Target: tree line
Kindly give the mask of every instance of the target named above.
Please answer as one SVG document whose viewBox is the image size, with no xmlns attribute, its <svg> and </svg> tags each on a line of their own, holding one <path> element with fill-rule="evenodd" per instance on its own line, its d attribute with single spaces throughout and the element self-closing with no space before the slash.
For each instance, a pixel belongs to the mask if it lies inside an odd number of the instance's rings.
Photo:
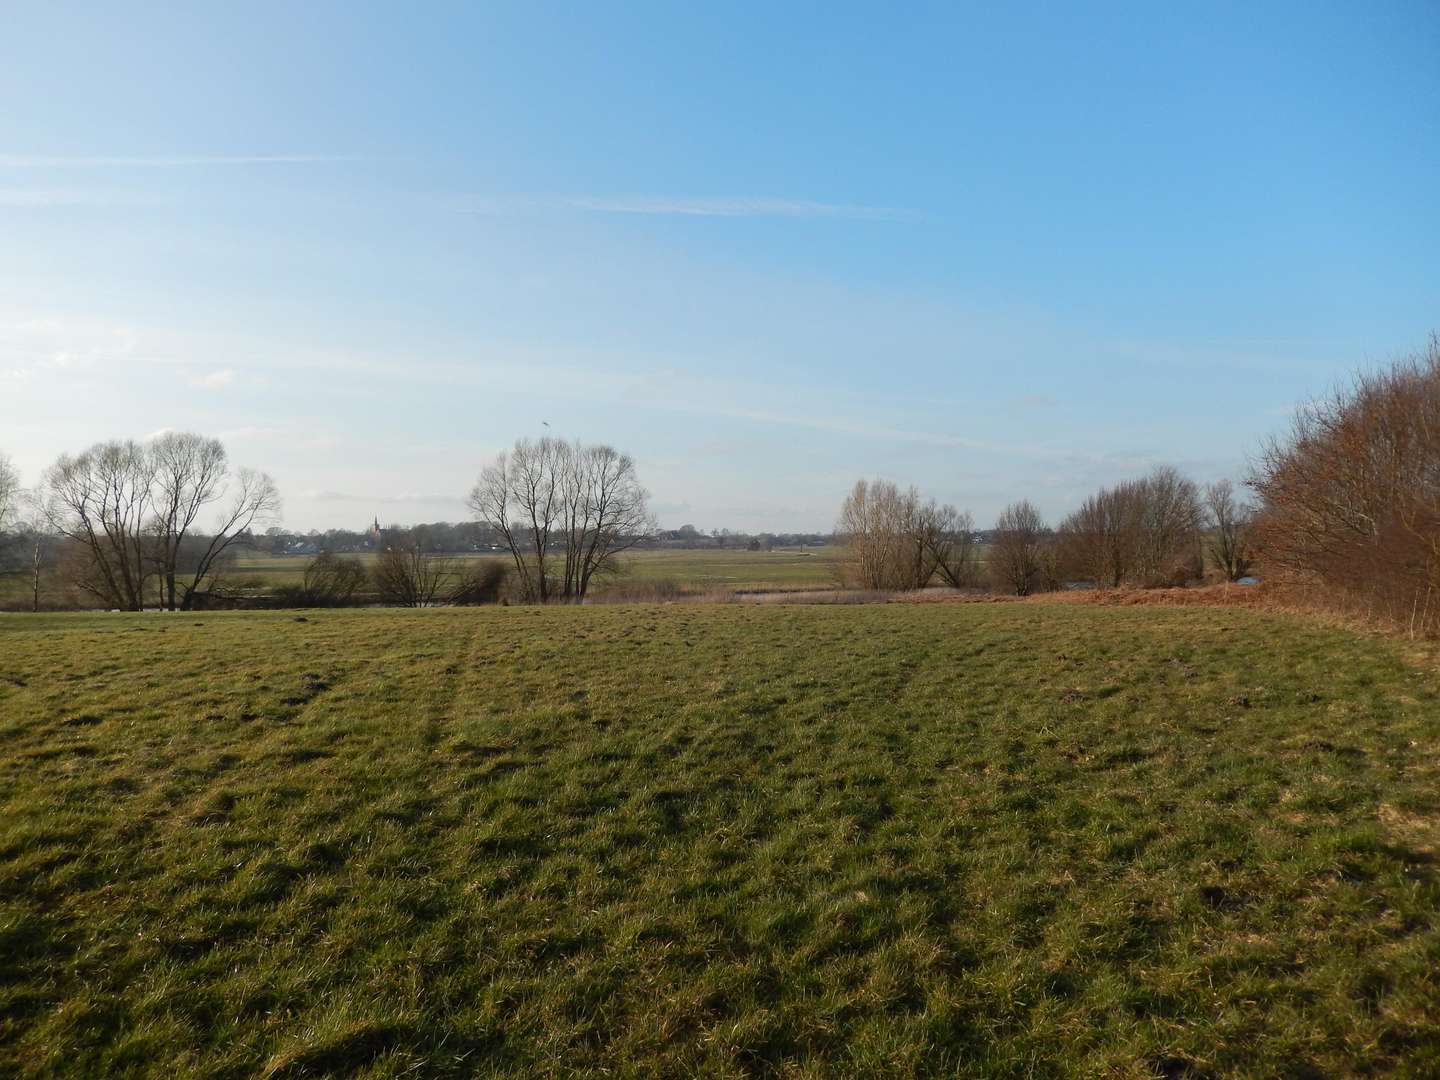
<svg viewBox="0 0 1440 1080">
<path fill-rule="evenodd" d="M 841 585 L 892 592 L 941 585 L 1025 595 L 1075 585 L 1103 588 L 1183 585 L 1211 578 L 1237 582 L 1253 570 L 1420 633 L 1440 632 L 1440 342 L 1433 338 L 1424 352 L 1368 374 L 1297 411 L 1290 430 L 1263 445 L 1242 488 L 1227 480 L 1202 486 L 1168 465 L 1095 491 L 1053 526 L 1028 499 L 1013 502 L 982 532 L 969 513 L 884 480 L 859 481 L 843 501 L 834 535 L 848 549 L 839 569 Z M 414 606 L 511 598 L 534 602 L 577 602 L 620 570 L 622 554 L 658 539 L 690 547 L 707 539 L 692 527 L 660 533 L 633 458 L 611 447 L 548 438 L 522 439 L 482 468 L 467 501 L 477 520 L 463 525 L 385 530 L 379 548 L 366 533 L 310 534 L 319 547 L 300 584 L 280 591 L 282 602 L 325 604 L 370 600 Z M 216 592 L 227 562 L 240 547 L 286 548 L 277 488 L 265 473 L 233 466 L 218 439 L 170 431 L 146 442 L 110 441 L 58 459 L 28 493 L 10 463 L 0 454 L 0 536 L 11 539 L 11 572 L 26 575 L 38 610 L 42 567 L 55 567 L 71 586 L 107 608 L 188 610 Z M 483 569 L 444 553 L 459 544 L 508 554 L 507 566 Z M 373 566 L 345 554 L 341 543 L 374 551 Z M 738 536 L 716 532 L 708 542 L 738 546 Z"/>
<path fill-rule="evenodd" d="M 1104 588 L 1187 584 L 1205 577 L 1208 563 L 1230 582 L 1244 577 L 1250 570 L 1253 508 L 1239 498 L 1229 480 L 1202 488 L 1170 467 L 1158 467 L 1145 477 L 1100 489 L 1052 529 L 1031 501 L 1021 500 L 1006 506 L 986 534 L 976 534 L 971 515 L 884 480 L 858 482 L 842 504 L 836 531 L 849 552 L 842 570 L 844 584 L 875 590 L 908 590 L 939 584 L 955 588 L 986 588 L 1017 595 L 1056 590 L 1066 583 Z M 982 538 L 986 557 L 978 557 Z"/>
</svg>

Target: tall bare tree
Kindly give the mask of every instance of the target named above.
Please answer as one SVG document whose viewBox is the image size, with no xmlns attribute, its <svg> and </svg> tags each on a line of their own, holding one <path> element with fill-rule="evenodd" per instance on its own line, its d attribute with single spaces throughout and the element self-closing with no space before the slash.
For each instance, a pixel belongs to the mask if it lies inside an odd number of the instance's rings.
<svg viewBox="0 0 1440 1080">
<path fill-rule="evenodd" d="M 5 454 L 0 453 L 0 533 L 5 530 L 16 510 L 21 492 L 19 474 Z"/>
<path fill-rule="evenodd" d="M 1207 519 L 1207 547 L 1216 566 L 1224 575 L 1227 581 L 1234 582 L 1247 575 L 1251 565 L 1250 523 L 1253 512 L 1252 508 L 1237 497 L 1233 484 L 1227 479 L 1207 485 L 1204 497 Z"/>
<path fill-rule="evenodd" d="M 148 443 L 155 479 L 152 531 L 165 606 L 172 610 L 191 607 L 193 596 L 229 549 L 250 533 L 254 525 L 271 522 L 279 512 L 279 494 L 267 475 L 243 469 L 232 475 L 224 445 L 217 439 L 184 432 L 167 432 Z M 230 496 L 211 531 L 197 537 L 197 523 L 204 508 L 224 499 Z"/>
<path fill-rule="evenodd" d="M 1132 576 L 1137 554 L 1139 523 L 1139 486 L 1133 482 L 1102 490 L 1086 498 L 1079 508 L 1063 521 L 1058 530 L 1058 542 L 1063 563 L 1067 571 L 1100 587 L 1116 588 Z"/>
<path fill-rule="evenodd" d="M 1048 579 L 1047 568 L 1050 561 L 1049 532 L 1039 511 L 1027 499 L 1006 506 L 997 520 L 993 531 L 988 563 L 994 583 L 1003 590 L 1022 596 L 1041 590 L 1052 584 Z"/>
<path fill-rule="evenodd" d="M 968 511 L 959 511 L 949 504 L 938 506 L 932 500 L 921 509 L 920 520 L 923 544 L 933 566 L 932 574 L 952 588 L 968 588 L 976 585 L 979 570 L 973 520 Z M 925 584 L 931 579 L 927 576 Z"/>
<path fill-rule="evenodd" d="M 562 471 L 563 515 L 561 522 L 565 559 L 562 593 L 566 598 L 584 599 L 595 579 L 616 571 L 618 556 L 655 532 L 657 525 L 648 507 L 649 494 L 639 483 L 633 458 L 607 445 L 583 445 L 577 442 L 569 445 L 557 460 Z"/>
<path fill-rule="evenodd" d="M 882 590 L 906 590 L 920 587 L 933 571 L 920 529 L 920 496 L 914 488 L 903 490 L 891 481 L 860 479 L 843 502 L 836 530 L 848 551 L 845 574 L 849 582 L 862 588 Z"/>
<path fill-rule="evenodd" d="M 498 532 L 511 552 L 522 594 L 541 603 L 554 599 L 582 599 L 597 579 L 615 570 L 619 555 L 654 532 L 655 522 L 648 508 L 648 493 L 639 483 L 633 459 L 605 445 L 588 446 L 548 437 L 537 440 L 522 439 L 482 470 L 468 503 L 478 516 Z"/>
<path fill-rule="evenodd" d="M 1143 585 L 1164 585 L 1178 573 L 1194 574 L 1199 568 L 1195 566 L 1199 556 L 1199 532 L 1203 515 L 1199 490 L 1195 483 L 1170 466 L 1159 466 L 1138 483 L 1138 530 L 1136 548 L 1136 574 Z"/>
<path fill-rule="evenodd" d="M 63 455 L 43 476 L 41 502 L 49 527 L 77 544 L 86 558 L 76 584 L 108 605 L 125 610 L 144 610 L 146 581 L 149 571 L 146 528 L 154 494 L 153 460 L 142 445 L 132 440 L 97 444 L 77 456 Z"/>
<path fill-rule="evenodd" d="M 916 488 L 902 489 L 888 480 L 859 480 L 843 502 L 836 530 L 849 554 L 842 566 L 842 579 L 859 587 L 880 590 L 912 590 L 926 587 L 936 576 L 952 587 L 965 587 L 974 583 L 975 563 L 973 524 L 969 514 L 931 500 L 923 501 Z"/>
<path fill-rule="evenodd" d="M 130 610 L 144 609 L 149 579 L 157 581 L 159 607 L 190 609 L 203 582 L 214 574 L 228 550 L 247 539 L 253 526 L 273 519 L 279 511 L 279 494 L 269 476 L 249 469 L 230 470 L 224 448 L 218 441 L 184 433 L 167 433 L 145 444 L 132 441 L 99 443 L 77 456 L 64 455 L 45 474 L 39 499 L 49 526 L 78 545 L 87 557 L 76 584 L 108 604 Z M 209 532 L 199 532 L 199 518 L 204 508 L 219 503 L 220 509 Z"/>
</svg>

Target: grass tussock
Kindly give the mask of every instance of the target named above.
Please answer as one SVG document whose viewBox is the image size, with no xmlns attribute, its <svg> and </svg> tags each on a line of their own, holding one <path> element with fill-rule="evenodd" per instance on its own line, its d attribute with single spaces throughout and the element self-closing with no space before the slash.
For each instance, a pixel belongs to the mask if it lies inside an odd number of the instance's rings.
<svg viewBox="0 0 1440 1080">
<path fill-rule="evenodd" d="M 1389 642 L 1274 614 L 1214 608 L 939 603 L 519 608 L 0 618 L 0 1072 L 45 1075 L 385 1076 L 564 1075 L 1162 1076 L 1424 1074 L 1440 1056 L 1440 685 Z"/>
</svg>

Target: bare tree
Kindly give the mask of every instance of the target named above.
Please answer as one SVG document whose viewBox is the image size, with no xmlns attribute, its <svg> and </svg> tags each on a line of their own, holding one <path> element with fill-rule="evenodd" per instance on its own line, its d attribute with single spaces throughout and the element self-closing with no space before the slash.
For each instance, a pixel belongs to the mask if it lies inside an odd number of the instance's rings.
<svg viewBox="0 0 1440 1080">
<path fill-rule="evenodd" d="M 188 581 L 182 582 L 181 610 L 189 610 L 207 577 L 212 577 L 224 558 L 233 548 L 251 543 L 254 526 L 274 520 L 278 517 L 280 508 L 279 492 L 271 478 L 264 473 L 242 467 L 230 477 L 224 490 L 216 495 L 217 499 L 230 496 L 223 504 L 212 531 L 201 537 L 194 547 L 194 560 L 187 569 Z M 174 600 L 171 594 L 169 602 L 174 611 Z"/>
<path fill-rule="evenodd" d="M 928 584 L 932 576 L 937 576 L 950 588 L 971 588 L 977 583 L 979 571 L 973 520 L 968 512 L 958 510 L 950 504 L 938 506 L 932 501 L 920 508 L 919 525 L 923 548 L 927 554 L 931 569 L 920 586 Z"/>
<path fill-rule="evenodd" d="M 1088 498 L 1060 524 L 1058 535 L 1061 560 L 1069 573 L 1102 587 L 1116 588 L 1131 578 L 1136 559 L 1139 502 L 1137 484 L 1129 483 L 1102 490 Z"/>
<path fill-rule="evenodd" d="M 998 588 L 1022 596 L 1041 590 L 1051 583 L 1046 572 L 1050 556 L 1049 532 L 1039 511 L 1026 499 L 1006 507 L 997 519 L 993 532 L 993 540 L 988 562 L 993 580 Z"/>
<path fill-rule="evenodd" d="M 565 568 L 561 595 L 567 598 L 584 599 L 593 581 L 617 570 L 618 556 L 655 532 L 657 525 L 648 508 L 648 492 L 639 484 L 633 459 L 607 445 L 585 446 L 577 442 L 566 446 L 556 459 L 562 474 L 562 511 L 561 528 Z"/>
<path fill-rule="evenodd" d="M 934 570 L 920 528 L 920 499 L 916 489 L 902 490 L 892 482 L 883 480 L 865 481 L 858 480 L 843 503 L 836 531 L 842 538 L 848 552 L 845 574 L 848 582 L 861 588 L 883 590 L 906 590 L 920 587 Z"/>
<path fill-rule="evenodd" d="M 1231 583 L 1249 574 L 1251 564 L 1250 537 L 1250 523 L 1253 512 L 1251 507 L 1237 498 L 1233 484 L 1228 480 L 1222 480 L 1211 484 L 1206 488 L 1204 498 L 1207 515 L 1207 547 L 1215 564 Z"/>
<path fill-rule="evenodd" d="M 0 533 L 5 530 L 15 512 L 21 494 L 19 474 L 6 456 L 0 452 Z"/>
<path fill-rule="evenodd" d="M 1149 586 L 1167 584 L 1179 577 L 1197 576 L 1203 568 L 1199 564 L 1199 530 L 1203 514 L 1198 487 L 1172 467 L 1162 466 L 1140 479 L 1127 481 L 1093 494 L 1062 522 L 1057 532 L 1059 564 L 1065 572 L 1094 582 L 1098 587 L 1113 588 L 1127 583 Z"/>
<path fill-rule="evenodd" d="M 1384 370 L 1358 376 L 1353 384 L 1299 411 L 1287 438 L 1274 440 L 1263 450 L 1250 483 L 1263 502 L 1253 526 L 1258 558 L 1269 575 L 1322 587 L 1328 600 L 1386 616 L 1420 633 L 1440 628 L 1440 338 L 1432 338 L 1427 351 Z"/>
<path fill-rule="evenodd" d="M 417 540 L 389 545 L 380 553 L 372 572 L 373 583 L 382 602 L 396 606 L 417 608 L 430 607 L 443 600 L 447 587 L 459 580 L 458 561 L 427 553 Z"/>
<path fill-rule="evenodd" d="M 302 576 L 301 597 L 306 604 L 316 606 L 343 606 L 352 602 L 359 591 L 365 585 L 368 575 L 362 562 L 354 556 L 346 557 L 323 551 L 307 564 Z"/>
<path fill-rule="evenodd" d="M 76 584 L 109 606 L 129 610 L 143 610 L 148 571 L 146 526 L 152 503 L 154 479 L 152 460 L 144 447 L 134 441 L 99 443 L 77 456 L 63 455 L 43 476 L 41 504 L 50 527 L 79 546 L 86 559 Z"/>
<path fill-rule="evenodd" d="M 861 588 L 881 590 L 912 590 L 925 588 L 935 576 L 954 588 L 971 586 L 976 573 L 973 524 L 969 514 L 931 500 L 923 501 L 916 488 L 903 489 L 886 480 L 861 480 L 857 482 L 843 502 L 835 533 L 849 553 L 841 568 L 842 581 Z"/>
<path fill-rule="evenodd" d="M 549 437 L 534 441 L 523 439 L 483 469 L 468 502 L 480 518 L 497 531 L 509 548 L 523 595 L 543 603 L 555 598 L 582 599 L 597 579 L 616 570 L 618 556 L 653 533 L 656 524 L 648 508 L 648 493 L 639 483 L 633 459 L 605 445 L 588 446 Z"/>
<path fill-rule="evenodd" d="M 155 479 L 154 509 L 152 527 L 165 607 L 189 609 L 193 597 L 227 551 L 249 533 L 254 525 L 268 523 L 279 513 L 279 494 L 268 476 L 245 469 L 231 475 L 226 451 L 220 440 L 183 432 L 167 432 L 148 443 Z M 202 510 L 231 494 L 232 498 L 222 510 L 215 528 L 207 535 L 196 538 L 195 529 Z M 177 597 L 177 578 L 183 573 L 188 580 L 181 580 Z"/>
<path fill-rule="evenodd" d="M 1159 466 L 1138 483 L 1136 562 L 1135 573 L 1141 584 L 1149 586 L 1167 584 L 1179 576 L 1199 575 L 1199 531 L 1203 515 L 1199 490 L 1195 483 L 1170 466 Z"/>
<path fill-rule="evenodd" d="M 549 601 L 553 587 L 547 567 L 552 535 L 562 514 L 560 457 L 564 454 L 564 441 L 548 437 L 538 440 L 518 439 L 510 453 L 501 452 L 492 464 L 483 468 L 469 501 L 471 508 L 501 536 L 512 555 L 523 596 L 542 603 Z"/>
</svg>

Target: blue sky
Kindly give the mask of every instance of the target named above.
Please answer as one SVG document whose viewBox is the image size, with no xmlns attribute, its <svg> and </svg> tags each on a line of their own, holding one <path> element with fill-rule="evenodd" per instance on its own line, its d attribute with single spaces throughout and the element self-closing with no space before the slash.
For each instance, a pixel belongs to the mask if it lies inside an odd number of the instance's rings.
<svg viewBox="0 0 1440 1080">
<path fill-rule="evenodd" d="M 856 477 L 885 475 L 972 510 L 983 525 L 1010 499 L 1026 496 L 1058 518 L 1094 487 L 1170 461 L 1202 480 L 1243 474 L 1246 458 L 1296 405 L 1357 369 L 1420 348 L 1440 316 L 1440 7 L 1425 4 L 1132 5 L 502 5 L 7 5 L 0 43 L 0 444 L 31 482 L 55 455 L 101 439 L 182 427 L 223 435 L 234 459 L 275 475 L 293 528 L 465 517 L 463 498 L 479 466 L 516 437 L 550 430 L 631 450 L 667 526 L 825 530 Z"/>
</svg>

